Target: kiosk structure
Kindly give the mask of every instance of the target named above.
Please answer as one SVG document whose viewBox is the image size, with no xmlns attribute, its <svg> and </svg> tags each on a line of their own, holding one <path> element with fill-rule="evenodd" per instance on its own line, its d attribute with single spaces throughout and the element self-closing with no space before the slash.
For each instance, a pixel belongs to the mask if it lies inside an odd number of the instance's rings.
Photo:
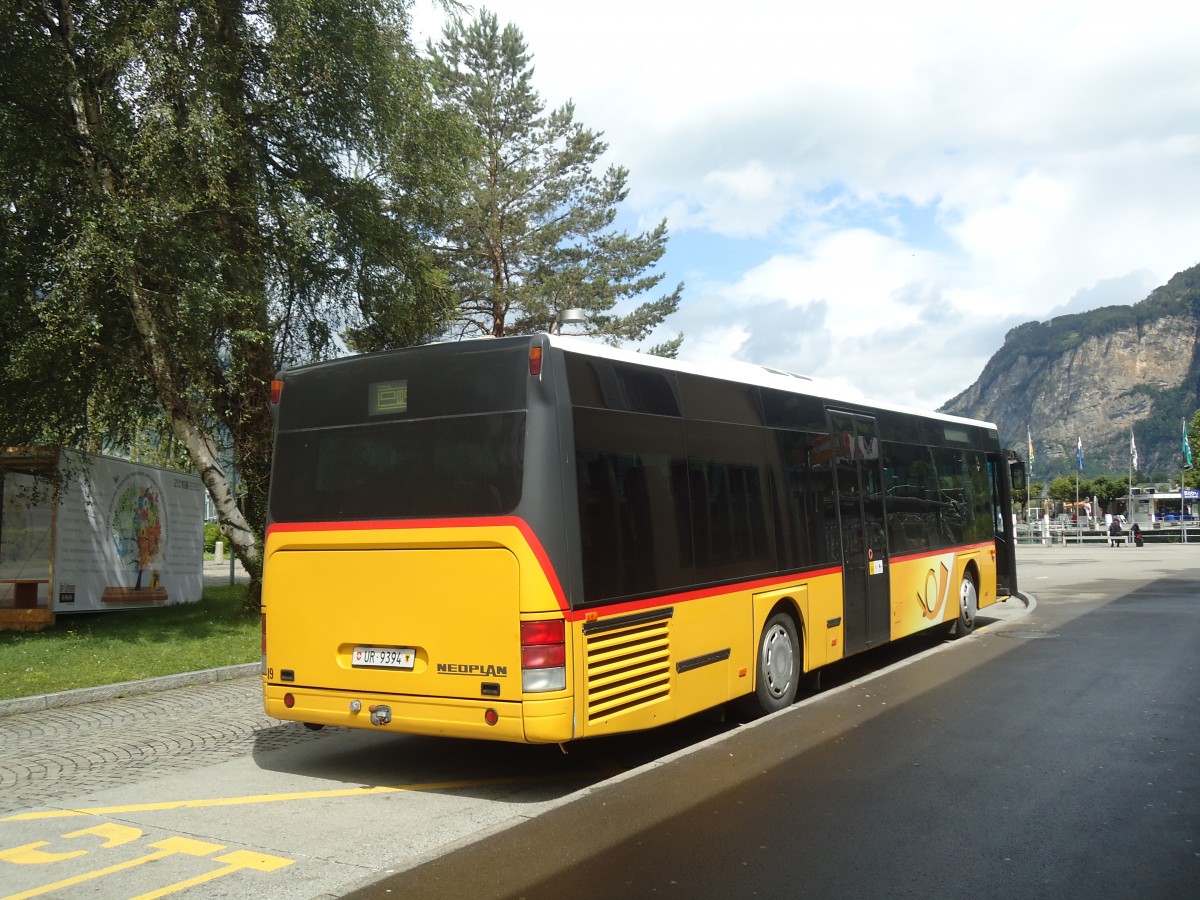
<svg viewBox="0 0 1200 900">
<path fill-rule="evenodd" d="M 197 601 L 202 594 L 204 489 L 198 476 L 77 451 L 39 448 L 0 449 L 0 630 L 37 630 L 53 624 L 56 613 L 79 613 Z"/>
</svg>

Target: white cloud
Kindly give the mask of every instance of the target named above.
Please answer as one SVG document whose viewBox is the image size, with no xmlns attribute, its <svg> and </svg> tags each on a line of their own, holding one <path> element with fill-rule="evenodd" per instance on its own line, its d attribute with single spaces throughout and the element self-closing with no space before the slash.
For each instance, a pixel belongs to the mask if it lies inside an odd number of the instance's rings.
<svg viewBox="0 0 1200 900">
<path fill-rule="evenodd" d="M 1150 0 L 1141 3 L 1026 0 L 991 5 L 951 2 L 824 3 L 807 0 L 726 3 L 617 0 L 573 7 L 549 0 L 491 0 L 488 7 L 523 31 L 536 65 L 535 86 L 551 106 L 573 98 L 580 121 L 606 134 L 612 160 L 629 167 L 631 192 L 622 218 L 645 227 L 667 215 L 672 237 L 663 268 L 670 283 L 687 277 L 684 307 L 663 332 L 685 331 L 685 356 L 731 356 L 811 374 L 848 378 L 869 394 L 923 406 L 937 405 L 969 385 L 1015 323 L 1101 303 L 1134 301 L 1176 272 L 1199 262 L 1200 206 L 1200 68 L 1194 64 L 1200 7 Z M 420 3 L 413 11 L 425 26 L 435 18 Z"/>
</svg>

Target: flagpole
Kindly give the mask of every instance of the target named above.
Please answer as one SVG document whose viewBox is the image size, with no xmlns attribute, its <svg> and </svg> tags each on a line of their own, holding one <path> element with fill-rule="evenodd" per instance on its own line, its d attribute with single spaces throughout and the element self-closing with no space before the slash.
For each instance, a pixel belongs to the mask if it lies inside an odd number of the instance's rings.
<svg viewBox="0 0 1200 900">
<path fill-rule="evenodd" d="M 1079 470 L 1075 469 L 1075 534 L 1076 538 L 1081 538 L 1084 533 L 1084 523 L 1080 522 L 1079 507 Z"/>
<path fill-rule="evenodd" d="M 1184 416 L 1181 420 L 1183 453 L 1184 464 L 1181 470 L 1180 486 L 1181 498 L 1180 520 L 1181 534 L 1181 543 L 1187 544 L 1187 533 L 1185 513 L 1186 507 L 1186 486 L 1185 477 L 1186 471 L 1190 466 L 1190 448 L 1187 433 L 1187 420 Z"/>
<path fill-rule="evenodd" d="M 1181 530 L 1181 543 L 1187 544 L 1187 534 L 1185 514 L 1186 502 L 1186 490 L 1184 478 L 1185 470 L 1181 470 L 1180 488 L 1181 496 L 1180 524 Z"/>
<path fill-rule="evenodd" d="M 1077 538 L 1081 539 L 1081 535 L 1082 529 L 1079 512 L 1080 475 L 1083 469 L 1083 461 L 1081 437 L 1077 438 L 1077 454 L 1078 466 L 1076 475 L 1075 514 L 1077 526 Z"/>
<path fill-rule="evenodd" d="M 1183 460 L 1180 482 L 1181 503 L 1180 520 L 1182 543 L 1187 544 L 1187 534 L 1185 514 L 1186 504 L 1186 488 L 1185 477 L 1186 471 L 1192 468 L 1192 457 L 1187 428 L 1187 420 L 1185 416 L 1181 419 L 1182 433 L 1182 444 L 1181 448 Z"/>
<path fill-rule="evenodd" d="M 1134 516 L 1132 502 L 1132 481 L 1134 470 L 1134 461 L 1136 454 L 1136 446 L 1133 432 L 1131 427 L 1131 445 L 1129 466 L 1128 497 L 1127 501 L 1128 525 L 1132 527 L 1134 520 Z"/>
<path fill-rule="evenodd" d="M 1026 525 L 1030 525 L 1030 518 L 1029 514 L 1031 506 L 1031 488 L 1034 475 L 1034 457 L 1031 431 L 1027 425 L 1027 439 L 1029 463 L 1029 469 L 1026 484 L 1027 493 L 1025 513 Z"/>
</svg>

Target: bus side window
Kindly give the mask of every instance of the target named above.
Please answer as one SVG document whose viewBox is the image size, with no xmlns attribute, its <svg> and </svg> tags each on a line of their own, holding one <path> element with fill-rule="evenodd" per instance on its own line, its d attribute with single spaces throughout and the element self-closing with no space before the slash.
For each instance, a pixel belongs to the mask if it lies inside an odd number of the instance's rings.
<svg viewBox="0 0 1200 900">
<path fill-rule="evenodd" d="M 575 407 L 574 414 L 581 545 L 585 603 L 678 588 L 694 581 L 690 555 L 690 497 L 680 491 L 679 469 L 687 470 L 683 452 L 683 427 L 680 419 Z"/>
</svg>

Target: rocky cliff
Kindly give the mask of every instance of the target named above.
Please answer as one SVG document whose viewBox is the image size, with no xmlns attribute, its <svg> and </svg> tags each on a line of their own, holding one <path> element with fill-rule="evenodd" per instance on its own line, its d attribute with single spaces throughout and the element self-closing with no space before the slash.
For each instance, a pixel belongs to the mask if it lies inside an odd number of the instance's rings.
<svg viewBox="0 0 1200 900">
<path fill-rule="evenodd" d="M 1130 429 L 1136 436 L 1139 470 L 1147 476 L 1180 471 L 1181 418 L 1191 419 L 1200 404 L 1200 270 L 1198 266 L 1178 274 L 1137 304 L 1099 309 L 1040 322 L 1029 322 L 1011 330 L 976 382 L 942 407 L 945 412 L 993 421 L 998 426 L 1002 443 L 1026 456 L 1027 433 L 1032 435 L 1036 456 L 1034 478 L 1044 480 L 1076 471 L 1076 440 L 1083 440 L 1086 476 L 1126 473 L 1130 463 Z"/>
</svg>

